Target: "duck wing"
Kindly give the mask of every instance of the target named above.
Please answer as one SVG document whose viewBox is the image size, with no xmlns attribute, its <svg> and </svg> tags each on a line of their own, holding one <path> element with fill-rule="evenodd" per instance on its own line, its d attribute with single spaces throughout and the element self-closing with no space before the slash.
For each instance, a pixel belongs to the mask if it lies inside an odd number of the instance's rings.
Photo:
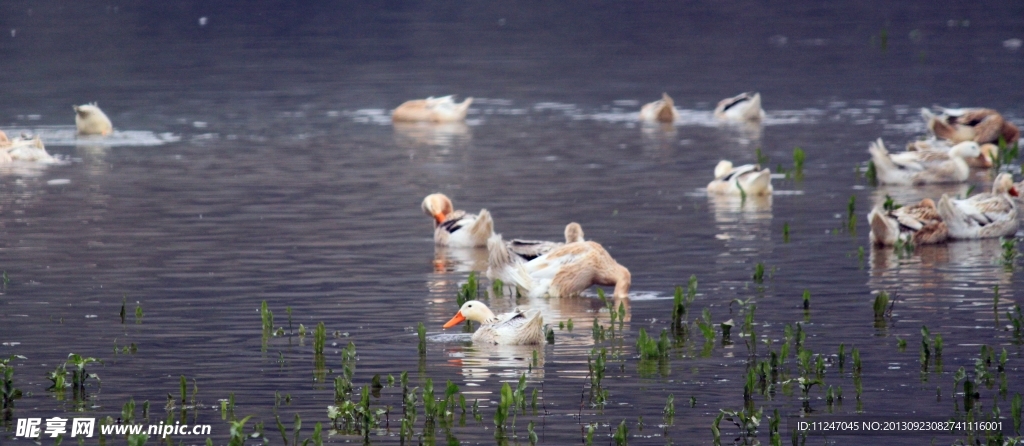
<svg viewBox="0 0 1024 446">
<path fill-rule="evenodd" d="M 514 239 L 505 242 L 507 249 L 511 252 L 527 261 L 532 260 L 551 251 L 556 248 L 563 245 L 563 243 L 547 241 Z"/>
</svg>

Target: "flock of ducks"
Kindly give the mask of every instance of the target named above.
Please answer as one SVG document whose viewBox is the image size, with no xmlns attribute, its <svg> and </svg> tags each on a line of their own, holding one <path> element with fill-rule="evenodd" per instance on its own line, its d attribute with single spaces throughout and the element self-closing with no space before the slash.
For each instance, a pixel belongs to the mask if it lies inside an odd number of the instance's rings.
<svg viewBox="0 0 1024 446">
<path fill-rule="evenodd" d="M 514 286 L 531 298 L 576 296 L 593 285 L 613 286 L 613 299 L 623 299 L 628 297 L 631 280 L 630 270 L 620 264 L 597 242 L 585 240 L 582 228 L 576 221 L 565 226 L 565 242 L 526 240 L 504 240 L 500 234 L 495 234 L 492 215 L 484 208 L 476 215 L 455 209 L 450 199 L 440 192 L 426 196 L 421 205 L 423 212 L 434 219 L 434 240 L 437 245 L 456 248 L 473 248 L 486 247 L 488 251 L 487 277 Z M 516 308 L 512 312 L 496 315 L 484 304 L 475 300 L 464 303 L 455 316 L 442 327 L 448 329 L 468 319 L 481 325 L 471 338 L 476 342 L 511 345 L 540 343 L 543 336 L 541 314 L 536 311 L 525 312 Z M 728 161 L 721 161 L 715 170 L 715 180 L 708 185 L 708 191 L 714 193 L 764 195 L 771 194 L 770 170 L 751 165 L 735 167 Z M 452 96 L 407 101 L 392 111 L 393 122 L 414 122 L 447 123 L 464 120 L 472 97 L 457 104 Z M 744 93 L 720 102 L 714 112 L 716 119 L 731 122 L 761 121 L 764 116 L 759 93 Z M 639 114 L 640 120 L 646 123 L 672 124 L 680 116 L 670 95 L 663 94 L 662 99 L 643 105 Z"/>
<path fill-rule="evenodd" d="M 999 155 L 998 143 L 1017 144 L 1020 130 L 994 110 L 983 108 L 942 109 L 938 115 L 924 108 L 922 114 L 930 134 L 927 139 L 909 143 L 905 152 L 892 154 L 880 139 L 870 144 L 869 151 L 879 184 L 911 186 L 933 184 L 954 184 L 968 181 L 972 167 L 990 168 Z M 1000 173 L 995 179 L 990 192 L 977 194 L 965 199 L 956 199 L 944 193 L 937 202 L 929 197 L 918 203 L 905 206 L 888 202 L 874 208 L 868 215 L 871 231 L 869 237 L 873 243 L 881 246 L 938 244 L 948 240 L 994 238 L 1014 235 L 1018 229 L 1018 187 L 1009 173 Z"/>
<path fill-rule="evenodd" d="M 584 239 L 582 228 L 577 222 L 567 224 L 564 242 L 504 239 L 495 232 L 491 214 L 484 208 L 477 215 L 454 209 L 450 198 L 440 193 L 428 195 L 422 202 L 422 210 L 434 219 L 434 243 L 452 248 L 488 248 L 487 277 L 514 286 L 531 298 L 574 296 L 594 285 L 613 286 L 616 300 L 628 297 L 631 278 L 629 270 L 616 262 L 600 244 Z M 881 139 L 871 143 L 869 150 L 879 183 L 906 186 L 967 182 L 973 167 L 990 168 L 1000 154 L 997 143 L 1014 144 L 1019 140 L 1019 129 L 994 110 L 982 108 L 921 110 L 929 132 L 927 138 L 909 143 L 904 153 L 889 153 Z M 997 175 L 990 192 L 977 194 L 963 200 L 944 195 L 936 201 L 929 198 L 904 207 L 888 201 L 869 212 L 871 242 L 883 246 L 936 244 L 952 239 L 973 239 L 1010 236 L 1018 230 L 1018 187 L 1008 172 Z M 473 341 L 500 344 L 532 344 L 541 342 L 543 321 L 538 311 L 526 312 L 517 309 L 497 316 L 480 301 L 468 301 L 443 328 L 450 328 L 468 319 L 481 324 L 472 337 Z M 708 193 L 741 197 L 772 195 L 771 170 L 755 164 L 736 166 L 724 159 L 715 166 L 713 180 L 705 187 Z M 409 101 L 392 111 L 393 122 L 449 123 L 464 120 L 472 98 L 456 103 L 452 96 Z M 765 118 L 759 93 L 744 93 L 720 101 L 712 114 L 719 121 L 735 123 L 758 123 Z M 641 106 L 639 120 L 648 124 L 674 124 L 680 116 L 672 98 L 664 93 L 661 99 Z"/>
<path fill-rule="evenodd" d="M 47 163 L 55 162 L 54 158 L 47 152 L 41 139 L 38 135 L 32 136 L 22 135 L 10 140 L 4 131 L 0 130 L 0 165 L 17 161 Z M 111 121 L 96 104 L 74 106 L 77 134 L 84 136 L 109 136 L 113 130 Z"/>
</svg>

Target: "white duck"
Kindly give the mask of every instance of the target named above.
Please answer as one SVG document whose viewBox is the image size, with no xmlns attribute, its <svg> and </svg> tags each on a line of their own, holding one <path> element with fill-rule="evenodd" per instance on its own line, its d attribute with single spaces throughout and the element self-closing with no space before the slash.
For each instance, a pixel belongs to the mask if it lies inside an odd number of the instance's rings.
<svg viewBox="0 0 1024 446">
<path fill-rule="evenodd" d="M 508 278 L 507 282 L 525 290 L 531 298 L 547 296 L 558 297 L 577 295 L 592 285 L 614 286 L 613 297 L 618 298 L 627 298 L 631 282 L 631 276 L 629 270 L 617 263 L 600 244 L 590 241 L 568 243 L 525 263 L 513 260 L 507 253 L 499 233 L 490 238 L 488 242 L 489 256 L 489 272 L 493 270 L 497 276 Z"/>
<path fill-rule="evenodd" d="M 869 149 L 876 171 L 878 181 L 883 184 L 910 185 L 949 183 L 961 183 L 967 180 L 970 172 L 970 168 L 966 160 L 979 157 L 981 153 L 979 145 L 974 142 L 965 142 L 954 145 L 948 152 L 938 151 L 910 151 L 892 155 L 887 151 L 880 137 L 877 141 L 871 143 Z"/>
<path fill-rule="evenodd" d="M 912 141 L 907 144 L 906 151 L 928 151 L 947 152 L 955 145 L 948 140 L 936 138 L 933 136 L 927 139 Z M 998 159 L 999 151 L 998 147 L 994 144 L 990 143 L 984 143 L 979 146 L 981 153 L 980 157 L 966 159 L 969 166 L 973 167 L 988 168 L 992 166 L 994 160 Z"/>
<path fill-rule="evenodd" d="M 437 245 L 453 247 L 482 247 L 487 245 L 488 239 L 493 233 L 493 223 L 490 213 L 485 209 L 481 209 L 479 215 L 469 214 L 461 210 L 454 210 L 451 200 L 443 194 L 435 193 L 424 198 L 421 207 L 425 214 L 433 217 L 435 221 L 435 231 L 434 238 Z"/>
<path fill-rule="evenodd" d="M 392 114 L 392 121 L 397 122 L 425 122 L 444 123 L 464 121 L 468 109 L 473 100 L 472 96 L 459 103 L 454 102 L 452 95 L 437 98 L 431 97 L 424 99 L 407 101 L 396 108 Z"/>
<path fill-rule="evenodd" d="M 940 215 L 948 228 L 950 239 L 974 239 L 1010 236 L 1016 233 L 1019 225 L 1017 204 L 1013 198 L 1019 195 L 1013 182 L 1012 175 L 1002 172 L 996 178 L 993 184 L 992 192 L 978 194 L 963 200 L 954 199 L 945 194 L 940 198 L 937 208 Z"/>
<path fill-rule="evenodd" d="M 543 319 L 539 311 L 532 311 L 525 313 L 516 308 L 512 312 L 496 315 L 483 303 L 475 300 L 471 300 L 464 303 L 460 309 L 453 318 L 443 325 L 445 329 L 450 328 L 466 320 L 477 322 L 481 325 L 472 336 L 473 341 L 493 344 L 510 345 L 518 345 L 539 344 L 543 338 Z"/>
<path fill-rule="evenodd" d="M 708 193 L 735 195 L 760 196 L 770 195 L 774 192 L 771 183 L 771 169 L 762 168 L 758 165 L 750 164 L 734 167 L 730 161 L 724 160 L 717 164 L 714 172 L 715 178 L 707 186 Z"/>
<path fill-rule="evenodd" d="M 584 234 L 581 226 L 575 222 L 570 222 L 565 228 L 564 234 L 565 238 L 565 243 L 558 242 L 515 239 L 503 242 L 505 249 L 494 253 L 489 253 L 489 264 L 486 275 L 491 280 L 497 279 L 505 282 L 514 283 L 515 277 L 506 273 L 515 269 L 509 265 L 518 265 L 534 259 L 566 244 L 584 241 Z"/>
<path fill-rule="evenodd" d="M 648 123 L 674 123 L 678 117 L 678 112 L 674 107 L 674 103 L 672 98 L 667 93 L 663 93 L 662 99 L 646 104 L 641 108 L 639 116 L 640 121 Z"/>
<path fill-rule="evenodd" d="M 11 161 L 22 161 L 46 163 L 52 163 L 56 161 L 46 150 L 41 138 L 37 135 L 31 138 L 27 136 L 23 135 L 14 139 L 7 148 L 2 150 L 8 155 L 2 160 L 7 161 L 8 156 Z"/>
<path fill-rule="evenodd" d="M 714 112 L 714 117 L 719 120 L 736 122 L 755 121 L 760 121 L 764 119 L 765 114 L 761 106 L 761 98 L 759 93 L 749 93 L 745 92 L 733 97 L 724 99 L 718 103 Z"/>
<path fill-rule="evenodd" d="M 954 143 L 973 141 L 979 143 L 997 143 L 1001 136 L 1009 145 L 1019 140 L 1019 129 L 1013 124 L 1007 121 L 995 110 L 983 108 L 940 109 L 940 114 L 936 115 L 926 108 L 922 108 L 921 113 L 929 130 L 938 138 L 947 139 Z"/>
<path fill-rule="evenodd" d="M 869 238 L 875 245 L 884 246 L 892 246 L 900 242 L 905 243 L 910 242 L 914 245 L 936 244 L 945 242 L 948 237 L 948 230 L 937 210 L 935 202 L 929 198 L 925 198 L 918 204 L 900 207 L 892 210 L 886 210 L 881 205 L 875 208 L 867 215 L 871 228 Z"/>
<path fill-rule="evenodd" d="M 76 113 L 75 120 L 78 134 L 83 135 L 98 135 L 105 136 L 112 133 L 112 124 L 110 120 L 100 108 L 94 103 L 73 107 Z"/>
</svg>

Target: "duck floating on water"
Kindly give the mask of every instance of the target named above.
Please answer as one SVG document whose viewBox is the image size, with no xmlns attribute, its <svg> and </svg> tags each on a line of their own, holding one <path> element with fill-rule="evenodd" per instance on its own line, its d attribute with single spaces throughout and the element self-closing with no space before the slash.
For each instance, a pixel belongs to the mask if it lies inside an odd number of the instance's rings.
<svg viewBox="0 0 1024 446">
<path fill-rule="evenodd" d="M 112 124 L 110 120 L 100 108 L 95 103 L 73 106 L 76 113 L 75 120 L 78 134 L 83 135 L 95 135 L 106 136 L 112 133 Z"/>
<path fill-rule="evenodd" d="M 543 338 L 543 319 L 539 311 L 523 312 L 516 308 L 512 312 L 496 315 L 483 303 L 475 300 L 471 300 L 464 303 L 454 317 L 444 324 L 443 328 L 447 329 L 467 320 L 478 322 L 481 326 L 472 334 L 472 340 L 477 343 L 485 343 L 505 345 L 522 345 L 539 344 Z"/>
<path fill-rule="evenodd" d="M 488 239 L 493 233 L 493 222 L 490 214 L 486 209 L 482 209 L 478 215 L 467 213 L 461 210 L 455 210 L 450 199 L 445 194 L 435 193 L 424 198 L 421 207 L 424 213 L 434 218 L 435 231 L 434 238 L 436 244 L 451 247 L 480 247 L 487 246 Z"/>
<path fill-rule="evenodd" d="M 52 163 L 56 161 L 46 150 L 41 138 L 38 135 L 31 137 L 23 135 L 8 142 L 5 148 L 0 149 L 0 162 L 20 161 L 46 163 Z"/>
<path fill-rule="evenodd" d="M 437 98 L 431 97 L 424 99 L 407 101 L 396 108 L 392 113 L 392 121 L 397 122 L 423 122 L 446 123 L 462 121 L 465 119 L 468 109 L 473 100 L 472 96 L 459 103 L 455 103 L 452 95 Z"/>
<path fill-rule="evenodd" d="M 718 103 L 714 112 L 714 118 L 724 121 L 739 122 L 759 121 L 763 120 L 765 114 L 761 106 L 761 98 L 758 92 L 752 93 L 746 92 L 733 97 L 724 99 Z"/>
<path fill-rule="evenodd" d="M 997 143 L 1002 138 L 1006 143 L 1011 144 L 1018 141 L 1020 132 L 1015 125 L 1007 121 L 996 110 L 984 108 L 967 108 L 953 109 L 939 108 L 940 112 L 938 115 L 923 107 L 921 113 L 929 130 L 938 138 L 946 139 L 954 143 L 973 141 L 980 144 L 987 143 Z"/>
<path fill-rule="evenodd" d="M 668 94 L 663 92 L 662 99 L 646 104 L 641 108 L 639 117 L 642 122 L 651 123 L 674 123 L 678 117 L 678 112 L 674 107 L 674 103 L 672 98 Z"/>
<path fill-rule="evenodd" d="M 883 206 L 876 207 L 869 213 L 868 218 L 871 228 L 869 238 L 876 246 L 892 246 L 898 243 L 911 243 L 915 245 L 937 244 L 945 242 L 948 237 L 948 229 L 938 212 L 935 202 L 929 198 L 925 198 L 920 203 L 889 210 L 885 210 Z"/>
<path fill-rule="evenodd" d="M 731 161 L 723 160 L 717 164 L 714 172 L 715 178 L 707 186 L 707 192 L 717 194 L 760 196 L 770 195 L 774 192 L 771 183 L 771 169 L 762 168 L 758 165 L 750 164 L 734 167 Z"/>
<path fill-rule="evenodd" d="M 497 279 L 506 282 L 513 283 L 515 278 L 505 273 L 513 269 L 508 265 L 520 264 L 534 259 L 566 244 L 585 241 L 582 226 L 574 221 L 566 225 L 564 232 L 565 242 L 559 242 L 515 239 L 504 241 L 505 253 L 489 253 L 489 263 L 486 275 L 491 280 Z M 490 260 L 491 256 L 495 259 L 493 264 Z"/>
<path fill-rule="evenodd" d="M 1001 173 L 995 179 L 991 192 L 978 194 L 963 200 L 954 199 L 945 194 L 940 199 L 937 207 L 939 215 L 948 227 L 949 237 L 953 239 L 975 239 L 1011 236 L 1015 234 L 1019 226 L 1017 204 L 1013 198 L 1020 195 L 1016 189 L 1011 174 Z"/>
<path fill-rule="evenodd" d="M 972 141 L 963 142 L 955 145 L 947 151 L 910 151 L 891 155 L 886 149 L 880 137 L 877 141 L 871 143 L 869 149 L 876 171 L 878 182 L 884 184 L 911 185 L 951 183 L 963 183 L 969 178 L 970 168 L 966 160 L 981 156 L 980 146 Z"/>
<path fill-rule="evenodd" d="M 584 241 L 565 244 L 527 262 L 516 261 L 508 252 L 499 233 L 488 239 L 489 261 L 489 274 L 507 278 L 507 282 L 526 291 L 530 298 L 547 297 L 561 297 L 577 295 L 592 285 L 614 286 L 613 297 L 618 298 L 627 298 L 631 282 L 630 271 L 616 262 L 600 244 L 590 241 Z"/>
<path fill-rule="evenodd" d="M 907 144 L 906 151 L 930 151 L 947 152 L 955 145 L 948 140 L 940 139 L 933 136 L 928 139 L 913 141 Z M 970 167 L 988 168 L 992 166 L 994 161 L 999 157 L 999 149 L 995 144 L 989 143 L 983 143 L 979 146 L 981 153 L 980 157 L 966 159 L 967 163 Z"/>
</svg>

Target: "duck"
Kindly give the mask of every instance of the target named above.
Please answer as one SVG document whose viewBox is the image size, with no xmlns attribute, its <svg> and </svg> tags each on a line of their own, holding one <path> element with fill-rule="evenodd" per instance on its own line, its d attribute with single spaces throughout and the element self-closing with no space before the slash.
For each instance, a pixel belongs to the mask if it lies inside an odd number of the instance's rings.
<svg viewBox="0 0 1024 446">
<path fill-rule="evenodd" d="M 940 139 L 933 136 L 927 139 L 912 141 L 907 144 L 906 151 L 938 151 L 947 152 L 955 145 L 948 140 Z M 981 153 L 980 157 L 966 159 L 967 163 L 970 167 L 987 168 L 992 167 L 994 161 L 998 159 L 999 153 L 998 145 L 990 143 L 983 143 L 979 146 Z"/>
<path fill-rule="evenodd" d="M 980 147 L 976 142 L 970 141 L 958 143 L 947 151 L 911 151 L 892 155 L 888 152 L 881 138 L 870 144 L 869 151 L 876 170 L 877 180 L 882 184 L 911 185 L 952 183 L 963 183 L 969 178 L 970 168 L 966 160 L 979 157 L 981 153 Z"/>
<path fill-rule="evenodd" d="M 37 135 L 33 137 L 23 135 L 11 141 L 9 146 L 3 150 L 7 156 L 2 158 L 5 162 L 9 157 L 11 161 L 22 161 L 48 163 L 56 162 L 55 160 L 46 150 L 41 138 Z"/>
<path fill-rule="evenodd" d="M 464 121 L 468 109 L 473 100 L 472 96 L 468 97 L 461 103 L 455 103 L 453 95 L 436 98 L 430 96 L 426 99 L 412 100 L 406 102 L 397 107 L 392 113 L 392 122 L 422 122 L 445 123 Z"/>
<path fill-rule="evenodd" d="M 910 243 L 914 245 L 938 244 L 946 241 L 948 237 L 948 229 L 938 212 L 935 202 L 928 197 L 916 204 L 887 210 L 882 206 L 875 207 L 868 215 L 871 228 L 869 238 L 876 246 L 892 246 L 898 243 Z"/>
<path fill-rule="evenodd" d="M 1001 138 L 1008 144 L 1012 144 L 1018 141 L 1020 132 L 1015 125 L 1005 120 L 996 110 L 984 108 L 969 108 L 953 109 L 939 108 L 940 112 L 938 116 L 926 108 L 922 108 L 921 113 L 930 132 L 938 138 L 946 139 L 954 143 L 973 141 L 979 143 L 997 143 Z"/>
<path fill-rule="evenodd" d="M 564 232 L 565 242 L 560 242 L 514 239 L 503 242 L 504 249 L 495 253 L 489 253 L 488 266 L 486 276 L 492 280 L 500 280 L 504 282 L 514 283 L 515 277 L 508 273 L 514 269 L 513 265 L 517 265 L 527 262 L 543 255 L 565 244 L 585 241 L 582 226 L 574 221 L 566 225 Z"/>
<path fill-rule="evenodd" d="M 945 194 L 940 198 L 937 208 L 939 214 L 948 227 L 949 237 L 953 239 L 975 239 L 1011 236 L 1015 234 L 1019 225 L 1017 204 L 1013 198 L 1020 195 L 1016 188 L 1011 173 L 1000 173 L 994 181 L 991 192 L 978 194 L 963 200 L 954 199 Z"/>
<path fill-rule="evenodd" d="M 72 106 L 76 113 L 75 119 L 78 135 L 95 135 L 106 136 L 112 133 L 112 124 L 110 120 L 102 110 L 94 103 L 76 106 Z"/>
<path fill-rule="evenodd" d="M 510 257 L 500 234 L 496 234 L 488 240 L 489 260 L 489 271 L 494 270 L 496 274 L 506 278 L 508 283 L 524 290 L 532 298 L 547 297 L 563 297 L 577 295 L 592 285 L 614 286 L 613 294 L 614 298 L 628 298 L 629 289 L 631 284 L 631 275 L 628 269 L 617 263 L 600 244 L 592 241 L 583 241 L 565 244 L 527 262 L 517 262 Z"/>
<path fill-rule="evenodd" d="M 0 149 L 6 148 L 10 146 L 10 141 L 6 133 L 1 130 L 0 131 Z"/>
<path fill-rule="evenodd" d="M 539 311 L 524 312 L 515 307 L 512 312 L 496 315 L 482 302 L 475 300 L 471 300 L 464 303 L 459 310 L 442 328 L 447 329 L 467 320 L 477 322 L 481 325 L 473 334 L 471 338 L 474 343 L 484 343 L 506 345 L 528 345 L 541 343 L 543 336 L 543 319 Z"/>
<path fill-rule="evenodd" d="M 678 112 L 674 107 L 674 103 L 672 98 L 667 93 L 663 93 L 662 99 L 646 104 L 641 108 L 639 116 L 640 121 L 648 123 L 674 123 L 678 117 Z"/>
<path fill-rule="evenodd" d="M 455 210 L 450 199 L 442 193 L 433 193 L 424 198 L 421 207 L 424 213 L 434 218 L 435 232 L 434 236 L 435 244 L 450 247 L 487 247 L 488 239 L 493 233 L 493 221 L 491 215 L 486 209 L 482 209 L 478 214 L 470 214 L 460 210 Z"/>
<path fill-rule="evenodd" d="M 733 195 L 764 196 L 770 195 L 774 192 L 771 183 L 771 171 L 767 168 L 763 168 L 755 164 L 750 164 L 734 167 L 731 161 L 723 160 L 717 164 L 714 172 L 715 178 L 707 186 L 708 193 Z"/>
<path fill-rule="evenodd" d="M 758 92 L 751 93 L 746 92 L 733 97 L 721 100 L 717 105 L 714 111 L 714 117 L 719 120 L 725 121 L 740 122 L 759 121 L 763 120 L 765 114 L 761 106 L 761 98 Z"/>
</svg>

